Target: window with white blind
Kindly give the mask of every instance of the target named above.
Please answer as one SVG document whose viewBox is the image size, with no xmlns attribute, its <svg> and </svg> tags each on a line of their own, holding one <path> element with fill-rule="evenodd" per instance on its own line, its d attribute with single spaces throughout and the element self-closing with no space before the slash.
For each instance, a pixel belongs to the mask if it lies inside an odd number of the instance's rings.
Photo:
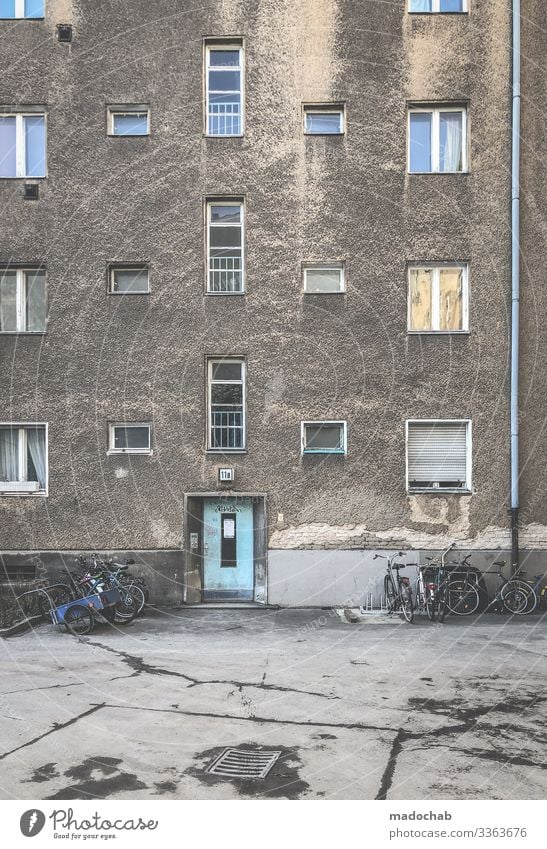
<svg viewBox="0 0 547 849">
<path fill-rule="evenodd" d="M 410 491 L 436 491 L 440 490 L 471 491 L 471 422 L 467 420 L 409 420 L 407 424 L 407 486 Z"/>
</svg>

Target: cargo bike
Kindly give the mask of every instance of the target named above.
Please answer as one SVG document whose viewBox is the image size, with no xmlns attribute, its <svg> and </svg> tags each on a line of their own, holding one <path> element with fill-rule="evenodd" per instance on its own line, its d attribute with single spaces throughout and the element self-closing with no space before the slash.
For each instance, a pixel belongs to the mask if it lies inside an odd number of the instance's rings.
<svg viewBox="0 0 547 849">
<path fill-rule="evenodd" d="M 48 586 L 36 588 L 19 595 L 17 600 L 34 595 L 39 596 L 39 607 L 43 618 L 77 636 L 83 636 L 91 633 L 98 619 L 111 623 L 127 624 L 134 619 L 137 613 L 137 606 L 131 596 L 120 586 L 96 585 L 90 593 L 81 597 L 77 596 L 67 584 L 53 584 Z"/>
</svg>

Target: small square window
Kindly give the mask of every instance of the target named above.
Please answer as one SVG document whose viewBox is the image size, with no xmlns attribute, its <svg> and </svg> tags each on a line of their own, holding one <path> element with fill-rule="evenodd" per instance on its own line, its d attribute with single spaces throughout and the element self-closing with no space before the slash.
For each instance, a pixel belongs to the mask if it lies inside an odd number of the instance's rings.
<svg viewBox="0 0 547 849">
<path fill-rule="evenodd" d="M 343 293 L 345 290 L 344 267 L 343 263 L 337 262 L 335 263 L 307 263 L 303 264 L 303 284 L 304 292 L 308 294 L 316 294 Z"/>
<path fill-rule="evenodd" d="M 149 109 L 147 105 L 129 105 L 125 106 L 108 107 L 108 134 L 114 136 L 144 136 L 149 135 L 150 130 Z"/>
<path fill-rule="evenodd" d="M 347 452 L 347 425 L 345 421 L 330 421 L 312 422 L 304 421 L 301 425 L 302 454 L 341 454 L 345 455 Z"/>
<path fill-rule="evenodd" d="M 467 171 L 467 109 L 461 106 L 424 106 L 409 109 L 408 124 L 408 172 L 413 173 L 459 173 Z"/>
<path fill-rule="evenodd" d="M 132 266 L 116 265 L 109 268 L 109 293 L 119 295 L 148 294 L 150 290 L 149 285 L 149 270 L 147 266 Z"/>
<path fill-rule="evenodd" d="M 471 491 L 471 420 L 408 420 L 407 425 L 407 487 L 409 491 L 437 491 L 441 490 L 460 491 Z"/>
<path fill-rule="evenodd" d="M 24 269 L 0 268 L 0 333 L 44 333 L 46 329 L 47 313 L 46 282 L 45 273 L 42 269 Z"/>
<path fill-rule="evenodd" d="M 110 425 L 109 448 L 109 453 L 151 453 L 151 428 L 150 424 L 144 423 L 114 423 Z"/>
<path fill-rule="evenodd" d="M 0 493 L 12 495 L 46 495 L 48 473 L 47 424 L 27 423 L 22 424 L 8 423 L 1 423 L 0 428 Z"/>
<path fill-rule="evenodd" d="M 336 105 L 304 105 L 304 128 L 305 134 L 314 135 L 339 135 L 345 133 L 345 124 L 344 107 Z"/>
<path fill-rule="evenodd" d="M 460 264 L 444 263 L 442 264 L 416 264 L 409 267 L 408 296 L 408 331 L 412 333 L 462 333 L 468 331 L 468 270 L 466 265 Z"/>
<path fill-rule="evenodd" d="M 44 177 L 46 173 L 46 119 L 45 114 L 38 112 L 27 113 L 0 114 L 0 177 L 14 178 L 29 177 Z"/>
</svg>

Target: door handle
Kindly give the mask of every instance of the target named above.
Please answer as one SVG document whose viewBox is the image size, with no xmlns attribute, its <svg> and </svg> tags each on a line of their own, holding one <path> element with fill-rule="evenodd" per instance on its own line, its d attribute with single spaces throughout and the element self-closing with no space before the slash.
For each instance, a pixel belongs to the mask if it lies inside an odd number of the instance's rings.
<svg viewBox="0 0 547 849">
<path fill-rule="evenodd" d="M 208 544 L 206 543 L 204 543 L 204 550 L 207 551 L 208 551 Z"/>
</svg>

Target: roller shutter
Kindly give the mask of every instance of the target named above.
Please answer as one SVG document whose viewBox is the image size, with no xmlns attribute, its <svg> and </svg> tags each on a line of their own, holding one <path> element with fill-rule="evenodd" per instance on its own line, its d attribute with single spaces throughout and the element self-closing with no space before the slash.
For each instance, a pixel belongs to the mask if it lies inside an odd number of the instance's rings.
<svg viewBox="0 0 547 849">
<path fill-rule="evenodd" d="M 442 422 L 432 423 L 408 422 L 408 483 L 410 488 L 426 488 L 435 487 L 466 488 L 468 476 L 467 471 L 467 444 L 468 422 Z"/>
</svg>

